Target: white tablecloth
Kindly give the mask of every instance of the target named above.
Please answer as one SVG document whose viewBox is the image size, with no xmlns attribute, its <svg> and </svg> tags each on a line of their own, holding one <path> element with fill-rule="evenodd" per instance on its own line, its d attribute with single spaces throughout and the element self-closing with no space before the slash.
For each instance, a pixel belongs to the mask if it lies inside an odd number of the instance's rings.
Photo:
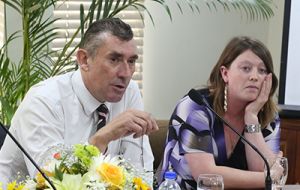
<svg viewBox="0 0 300 190">
<path fill-rule="evenodd" d="M 285 185 L 283 189 L 284 190 L 300 190 L 300 185 Z"/>
</svg>

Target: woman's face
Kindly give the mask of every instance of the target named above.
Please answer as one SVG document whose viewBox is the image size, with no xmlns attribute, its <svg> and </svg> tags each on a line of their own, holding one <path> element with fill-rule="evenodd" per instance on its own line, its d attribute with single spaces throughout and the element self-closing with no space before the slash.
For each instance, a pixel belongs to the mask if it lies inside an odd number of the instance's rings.
<svg viewBox="0 0 300 190">
<path fill-rule="evenodd" d="M 262 83 L 267 75 L 267 69 L 263 61 L 255 54 L 250 50 L 246 50 L 235 59 L 232 63 L 228 69 L 224 66 L 221 67 L 221 72 L 224 82 L 228 84 L 228 98 L 235 101 L 240 101 L 249 102 L 255 100 L 259 94 L 261 89 Z"/>
</svg>

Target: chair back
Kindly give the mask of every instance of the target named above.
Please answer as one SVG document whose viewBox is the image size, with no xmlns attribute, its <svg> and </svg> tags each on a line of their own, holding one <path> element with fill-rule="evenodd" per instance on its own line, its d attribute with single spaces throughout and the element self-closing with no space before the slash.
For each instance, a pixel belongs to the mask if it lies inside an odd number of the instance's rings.
<svg viewBox="0 0 300 190">
<path fill-rule="evenodd" d="M 153 168 L 155 172 L 156 171 L 163 157 L 165 144 L 168 130 L 169 124 L 169 120 L 158 120 L 156 121 L 159 128 L 159 130 L 150 134 L 149 137 L 149 139 L 152 150 L 154 157 L 154 164 Z"/>
</svg>

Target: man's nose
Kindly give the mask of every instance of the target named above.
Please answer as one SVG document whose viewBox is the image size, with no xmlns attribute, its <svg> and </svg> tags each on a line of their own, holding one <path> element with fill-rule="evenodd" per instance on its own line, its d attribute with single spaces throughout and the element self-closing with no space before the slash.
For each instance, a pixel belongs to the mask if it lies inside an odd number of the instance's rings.
<svg viewBox="0 0 300 190">
<path fill-rule="evenodd" d="M 131 77 L 134 71 L 134 67 L 127 63 L 127 61 L 124 61 L 121 65 L 120 69 L 119 70 L 119 76 L 124 77 Z"/>
</svg>

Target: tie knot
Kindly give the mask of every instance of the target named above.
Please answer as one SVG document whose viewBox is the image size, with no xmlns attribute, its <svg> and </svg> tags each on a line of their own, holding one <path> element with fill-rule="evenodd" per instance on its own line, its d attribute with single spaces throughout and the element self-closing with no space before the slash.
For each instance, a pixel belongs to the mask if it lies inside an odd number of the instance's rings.
<svg viewBox="0 0 300 190">
<path fill-rule="evenodd" d="M 108 112 L 108 109 L 106 105 L 105 104 L 101 104 L 97 109 L 98 112 L 101 113 L 105 114 L 105 116 Z"/>
<path fill-rule="evenodd" d="M 97 125 L 97 130 L 98 130 L 103 127 L 106 123 L 107 115 L 108 115 L 108 111 L 109 111 L 106 105 L 105 104 L 101 104 L 97 109 L 98 114 L 99 118 L 99 121 Z"/>
</svg>

